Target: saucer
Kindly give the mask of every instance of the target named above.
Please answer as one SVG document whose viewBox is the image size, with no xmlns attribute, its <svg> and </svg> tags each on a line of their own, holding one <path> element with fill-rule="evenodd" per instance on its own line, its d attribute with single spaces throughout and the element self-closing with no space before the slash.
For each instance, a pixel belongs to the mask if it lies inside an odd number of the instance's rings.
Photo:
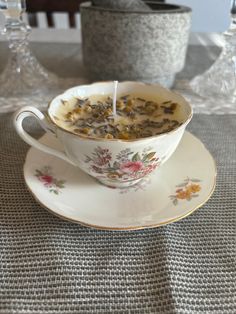
<svg viewBox="0 0 236 314">
<path fill-rule="evenodd" d="M 156 227 L 177 221 L 191 214 L 208 200 L 214 191 L 216 180 L 216 166 L 212 156 L 199 139 L 188 132 L 185 132 L 180 144 L 175 152 L 167 162 L 154 173 L 134 186 L 124 189 L 106 187 L 79 169 L 53 156 L 44 153 L 34 148 L 29 148 L 24 167 L 24 178 L 29 190 L 37 201 L 55 215 L 67 220 L 95 228 L 113 230 L 129 230 Z M 46 133 L 39 141 L 61 149 L 60 144 L 56 138 Z"/>
</svg>

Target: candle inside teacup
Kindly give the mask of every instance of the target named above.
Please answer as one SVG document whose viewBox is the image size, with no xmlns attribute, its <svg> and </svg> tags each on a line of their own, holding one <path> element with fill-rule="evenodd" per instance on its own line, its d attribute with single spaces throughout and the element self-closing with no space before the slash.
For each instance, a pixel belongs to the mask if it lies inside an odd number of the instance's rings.
<svg viewBox="0 0 236 314">
<path fill-rule="evenodd" d="M 192 117 L 191 105 L 180 95 L 167 90 L 156 84 L 154 85 L 135 82 L 123 82 L 118 85 L 118 98 L 116 104 L 116 116 L 113 115 L 112 98 L 115 85 L 111 82 L 101 82 L 89 85 L 79 86 L 70 89 L 53 99 L 49 105 L 47 117 L 35 108 L 28 106 L 16 112 L 14 120 L 19 135 L 28 143 L 47 153 L 54 155 L 80 168 L 106 185 L 116 187 L 126 187 L 134 184 L 160 167 L 173 154 L 181 139 L 187 125 Z M 38 142 L 23 130 L 22 123 L 25 117 L 33 116 L 38 118 L 44 129 L 53 131 L 63 147 L 63 151 Z"/>
<path fill-rule="evenodd" d="M 117 93 L 118 81 L 114 81 L 113 94 L 112 98 L 113 98 L 112 104 L 113 112 L 113 116 L 115 119 L 116 115 L 116 107 L 117 97 Z"/>
<path fill-rule="evenodd" d="M 169 132 L 180 126 L 183 121 L 179 108 L 179 104 L 170 99 L 159 99 L 157 94 L 155 97 L 143 94 L 137 91 L 132 93 L 116 95 L 117 89 L 117 83 L 115 80 L 113 90 L 113 94 L 95 94 L 88 97 L 72 97 L 66 100 L 61 99 L 61 105 L 58 109 L 56 115 L 57 124 L 66 129 L 76 134 L 84 135 L 96 138 L 117 139 L 122 139 L 126 140 L 149 137 L 164 133 Z"/>
</svg>

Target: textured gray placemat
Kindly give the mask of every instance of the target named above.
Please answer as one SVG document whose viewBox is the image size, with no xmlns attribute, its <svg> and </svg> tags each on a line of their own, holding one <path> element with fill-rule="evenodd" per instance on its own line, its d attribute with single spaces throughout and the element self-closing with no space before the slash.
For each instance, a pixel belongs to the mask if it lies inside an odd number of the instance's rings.
<svg viewBox="0 0 236 314">
<path fill-rule="evenodd" d="M 0 258 L 0 314 L 15 313 L 19 314 L 104 313 L 236 313 L 236 288 L 235 284 L 236 264 L 235 255 L 236 201 L 236 116 L 220 116 L 196 115 L 188 129 L 196 135 L 207 145 L 217 161 L 218 175 L 216 191 L 208 203 L 184 220 L 164 227 L 142 231 L 122 232 L 97 231 L 63 221 L 50 214 L 36 203 L 24 185 L 22 169 L 28 146 L 19 139 L 12 128 L 9 114 L 0 115 Z M 34 136 L 39 136 L 41 131 L 28 123 L 27 127 Z"/>
</svg>

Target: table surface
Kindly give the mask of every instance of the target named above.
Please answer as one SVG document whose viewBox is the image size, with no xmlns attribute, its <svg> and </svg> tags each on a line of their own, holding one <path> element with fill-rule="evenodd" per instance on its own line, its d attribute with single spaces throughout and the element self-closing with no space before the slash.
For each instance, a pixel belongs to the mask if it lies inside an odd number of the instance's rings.
<svg viewBox="0 0 236 314">
<path fill-rule="evenodd" d="M 61 77 L 86 77 L 86 71 L 83 66 L 82 59 L 82 47 L 81 43 L 76 44 L 74 43 L 45 43 L 31 42 L 30 44 L 32 51 L 39 61 L 49 70 L 55 73 Z M 209 46 L 191 45 L 188 50 L 185 67 L 177 76 L 177 79 L 190 79 L 199 74 L 202 73 L 209 68 L 221 51 L 221 48 L 216 46 Z M 0 72 L 4 68 L 7 58 L 7 46 L 5 42 L 0 42 L 0 56 L 1 60 L 0 67 Z"/>
<path fill-rule="evenodd" d="M 36 106 L 42 107 L 42 103 L 46 107 L 49 99 L 51 99 L 68 88 L 72 86 L 88 83 L 87 73 L 82 61 L 82 50 L 81 43 L 44 43 L 35 42 L 31 43 L 32 51 L 45 68 L 57 74 L 60 78 L 60 85 L 58 89 L 50 91 L 50 95 L 42 95 L 42 98 L 36 97 L 35 98 L 29 97 L 21 99 L 14 98 L 9 101 L 0 97 L 0 112 L 6 112 L 15 110 L 19 105 L 28 105 L 32 103 Z M 174 89 L 178 92 L 182 93 L 191 103 L 196 113 L 213 113 L 222 114 L 226 113 L 231 114 L 236 114 L 236 106 L 225 102 L 218 99 L 216 103 L 214 99 L 203 99 L 192 93 L 189 84 L 189 80 L 195 76 L 202 73 L 209 68 L 219 54 L 221 50 L 218 46 L 199 45 L 190 45 L 187 54 L 185 68 L 179 73 L 177 75 Z M 2 42 L 0 45 L 0 57 L 2 62 L 0 62 L 0 72 L 6 63 L 7 57 L 7 48 L 6 43 Z"/>
<path fill-rule="evenodd" d="M 196 114 L 188 129 L 202 140 L 215 158 L 218 172 L 216 189 L 210 200 L 193 214 L 179 222 L 159 228 L 140 231 L 120 232 L 98 231 L 63 221 L 50 214 L 33 200 L 25 187 L 22 170 L 28 147 L 16 134 L 11 123 L 11 113 L 1 113 L 0 118 L 0 229 L 0 313 L 3 314 L 102 313 L 236 313 L 236 287 L 235 283 L 236 265 L 235 253 L 236 199 L 235 195 L 236 181 L 236 147 L 235 143 L 236 125 L 236 115 L 223 114 L 219 115 Z M 62 76 L 77 77 L 86 75 L 81 60 L 81 45 L 44 44 L 36 43 L 31 47 L 39 59 L 46 67 Z M 190 78 L 208 67 L 219 53 L 220 49 L 211 47 L 204 50 L 200 47 L 190 47 L 185 70 L 179 75 L 180 79 Z M 37 138 L 43 133 L 31 120 L 26 122 L 26 128 Z M 1 67 L 6 56 L 5 45 L 0 45 Z M 205 60 L 197 58 L 201 50 Z"/>
</svg>

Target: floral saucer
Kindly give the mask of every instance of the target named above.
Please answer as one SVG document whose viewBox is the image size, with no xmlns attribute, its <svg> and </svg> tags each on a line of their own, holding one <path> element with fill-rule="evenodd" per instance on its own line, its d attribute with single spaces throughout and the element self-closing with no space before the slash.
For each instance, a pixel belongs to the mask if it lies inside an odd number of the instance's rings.
<svg viewBox="0 0 236 314">
<path fill-rule="evenodd" d="M 216 180 L 216 165 L 211 155 L 199 139 L 186 131 L 175 153 L 169 160 L 153 174 L 143 180 L 135 186 L 124 189 L 106 187 L 82 171 L 57 158 L 39 151 L 33 147 L 29 149 L 24 167 L 24 177 L 29 190 L 40 204 L 56 215 L 67 220 L 100 229 L 119 230 L 129 230 L 156 227 L 177 221 L 187 216 L 206 202 L 214 191 Z M 50 135 L 46 134 L 39 140 L 44 143 L 52 145 L 56 148 L 60 148 L 60 143 Z"/>
</svg>

